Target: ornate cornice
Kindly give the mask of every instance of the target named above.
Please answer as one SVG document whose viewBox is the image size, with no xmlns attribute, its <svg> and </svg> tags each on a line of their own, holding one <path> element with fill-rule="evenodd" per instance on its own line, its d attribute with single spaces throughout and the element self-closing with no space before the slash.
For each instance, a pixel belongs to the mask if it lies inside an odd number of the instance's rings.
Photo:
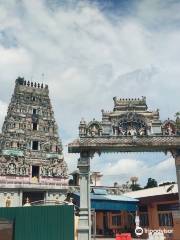
<svg viewBox="0 0 180 240">
<path fill-rule="evenodd" d="M 121 136 L 115 136 L 113 137 L 90 137 L 78 138 L 68 145 L 68 149 L 70 153 L 79 153 L 83 151 L 98 152 L 96 153 L 107 152 L 147 152 L 158 151 L 162 152 L 173 151 L 179 151 L 180 149 L 180 136 Z"/>
</svg>

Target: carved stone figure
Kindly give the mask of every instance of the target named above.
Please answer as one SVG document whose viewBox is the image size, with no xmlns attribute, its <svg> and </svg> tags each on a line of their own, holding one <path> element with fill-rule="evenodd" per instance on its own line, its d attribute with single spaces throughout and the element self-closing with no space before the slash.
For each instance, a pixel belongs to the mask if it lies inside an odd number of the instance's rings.
<svg viewBox="0 0 180 240">
<path fill-rule="evenodd" d="M 7 170 L 7 174 L 14 174 L 12 175 L 16 174 L 16 165 L 14 163 L 10 163 L 8 166 Z"/>
<path fill-rule="evenodd" d="M 6 200 L 6 207 L 11 207 L 11 199 L 9 195 Z"/>
<path fill-rule="evenodd" d="M 96 125 L 95 125 L 91 126 L 91 128 L 89 130 L 90 135 L 93 136 L 98 136 L 98 129 Z"/>
<path fill-rule="evenodd" d="M 176 133 L 176 123 L 173 121 L 168 119 L 168 120 L 164 122 L 162 126 L 163 134 L 166 135 L 175 135 Z"/>
<path fill-rule="evenodd" d="M 146 134 L 146 132 L 145 128 L 141 128 L 140 130 L 139 128 L 139 135 L 142 136 Z"/>
</svg>

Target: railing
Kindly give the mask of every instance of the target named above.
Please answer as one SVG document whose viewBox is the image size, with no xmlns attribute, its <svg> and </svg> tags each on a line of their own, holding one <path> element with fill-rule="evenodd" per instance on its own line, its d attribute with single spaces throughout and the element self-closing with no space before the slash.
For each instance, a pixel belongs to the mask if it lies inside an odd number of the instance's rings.
<svg viewBox="0 0 180 240">
<path fill-rule="evenodd" d="M 40 205 L 38 206 L 47 205 L 71 205 L 69 202 L 56 200 L 40 200 L 36 201 L 29 203 L 34 206 L 34 205 L 36 206 Z"/>
</svg>

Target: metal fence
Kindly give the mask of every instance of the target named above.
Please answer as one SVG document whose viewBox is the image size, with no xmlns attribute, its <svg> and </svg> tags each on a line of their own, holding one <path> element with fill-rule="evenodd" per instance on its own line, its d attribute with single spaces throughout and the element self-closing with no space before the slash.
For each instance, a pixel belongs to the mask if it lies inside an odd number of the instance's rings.
<svg viewBox="0 0 180 240">
<path fill-rule="evenodd" d="M 24 207 L 4 208 L 0 208 L 0 240 L 58 240 L 56 239 L 63 240 L 74 240 L 74 207 L 66 205 L 59 206 L 38 206 Z"/>
</svg>

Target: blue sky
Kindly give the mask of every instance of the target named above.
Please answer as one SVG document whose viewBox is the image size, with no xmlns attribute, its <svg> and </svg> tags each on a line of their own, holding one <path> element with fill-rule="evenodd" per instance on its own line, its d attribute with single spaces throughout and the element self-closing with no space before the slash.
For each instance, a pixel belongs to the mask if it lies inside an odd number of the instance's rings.
<svg viewBox="0 0 180 240">
<path fill-rule="evenodd" d="M 101 120 L 101 109 L 110 110 L 114 107 L 112 97 L 137 97 L 146 96 L 149 108 L 153 110 L 159 108 L 161 119 L 174 118 L 174 114 L 179 111 L 180 67 L 179 69 L 180 53 L 180 2 L 172 0 L 142 0 L 135 1 L 121 0 L 76 1 L 24 0 L 18 1 L 14 0 L 0 1 L 0 122 L 1 126 L 4 119 L 9 101 L 14 88 L 14 82 L 18 75 L 23 76 L 27 79 L 41 82 L 43 81 L 48 84 L 57 122 L 59 126 L 60 134 L 64 147 L 65 158 L 68 163 L 70 172 L 76 168 L 78 155 L 71 155 L 67 154 L 67 144 L 77 136 L 79 122 L 82 116 L 88 121 L 94 118 Z M 129 179 L 133 175 L 138 175 L 140 183 L 144 184 L 151 175 L 159 181 L 174 180 L 175 176 L 174 162 L 170 155 L 158 153 L 153 154 L 135 154 L 103 155 L 92 160 L 92 170 L 102 171 L 104 175 L 103 184 L 113 184 L 114 181 L 123 182 Z"/>
</svg>

